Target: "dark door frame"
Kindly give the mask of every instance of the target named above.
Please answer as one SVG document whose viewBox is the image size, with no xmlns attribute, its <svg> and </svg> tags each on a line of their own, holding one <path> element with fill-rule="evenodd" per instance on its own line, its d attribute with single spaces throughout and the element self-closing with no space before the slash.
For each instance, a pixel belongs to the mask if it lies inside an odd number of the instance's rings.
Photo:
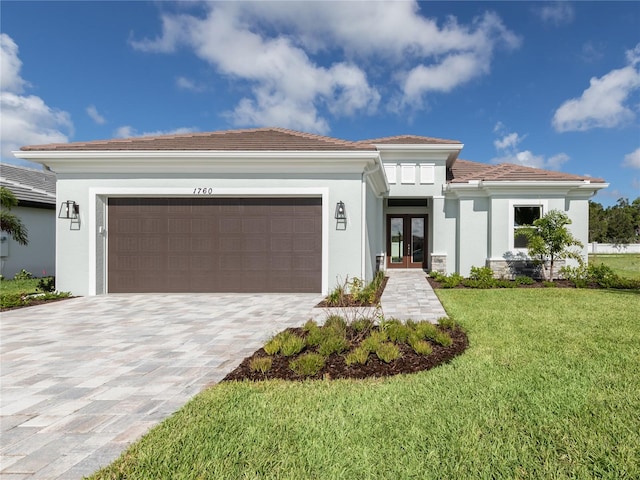
<svg viewBox="0 0 640 480">
<path fill-rule="evenodd" d="M 387 215 L 386 222 L 386 237 L 387 259 L 386 264 L 387 268 L 420 268 L 427 269 L 428 235 L 428 214 L 410 214 L 392 213 Z M 391 246 L 391 218 L 403 218 L 403 239 L 412 238 L 412 232 L 411 219 L 416 218 L 421 218 L 424 220 L 423 257 L 422 262 L 412 262 L 412 242 L 404 240 L 402 262 L 396 263 L 392 263 Z"/>
</svg>

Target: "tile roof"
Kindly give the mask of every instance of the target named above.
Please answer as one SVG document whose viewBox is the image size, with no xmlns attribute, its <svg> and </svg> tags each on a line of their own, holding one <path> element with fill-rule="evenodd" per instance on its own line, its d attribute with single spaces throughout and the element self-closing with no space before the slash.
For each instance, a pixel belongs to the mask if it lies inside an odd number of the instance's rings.
<svg viewBox="0 0 640 480">
<path fill-rule="evenodd" d="M 473 180 L 484 181 L 581 181 L 588 180 L 592 183 L 605 183 L 603 179 L 576 175 L 555 171 L 540 169 L 507 163 L 492 165 L 462 160 L 457 160 L 453 165 L 452 170 L 449 174 L 447 179 L 449 183 L 466 183 Z"/>
<path fill-rule="evenodd" d="M 79 151 L 158 150 L 162 151 L 171 150 L 260 151 L 376 151 L 375 147 L 366 143 L 355 142 L 279 128 L 259 128 L 254 129 L 218 131 L 205 133 L 194 133 L 143 137 L 97 141 L 25 146 L 20 149 L 26 151 Z"/>
<path fill-rule="evenodd" d="M 364 140 L 357 143 L 364 144 L 415 144 L 413 145 L 422 144 L 461 144 L 461 142 L 456 140 L 452 140 L 412 135 L 400 135 L 396 136 L 386 137 Z"/>
<path fill-rule="evenodd" d="M 54 173 L 46 170 L 39 170 L 2 163 L 0 166 L 0 185 L 9 189 L 14 194 L 21 204 L 33 204 L 50 205 L 55 208 L 56 202 L 56 177 Z"/>
</svg>

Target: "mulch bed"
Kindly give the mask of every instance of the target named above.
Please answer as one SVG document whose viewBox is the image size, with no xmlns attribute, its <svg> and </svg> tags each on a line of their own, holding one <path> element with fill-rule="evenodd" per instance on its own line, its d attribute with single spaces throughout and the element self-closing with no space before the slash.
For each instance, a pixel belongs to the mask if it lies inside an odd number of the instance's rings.
<svg viewBox="0 0 640 480">
<path fill-rule="evenodd" d="M 343 302 L 339 304 L 329 304 L 326 298 L 316 305 L 316 307 L 323 308 L 346 307 L 366 307 L 379 305 L 380 299 L 388 281 L 389 277 L 384 277 L 382 282 L 376 293 L 375 300 L 371 303 L 367 303 L 356 301 L 352 298 L 350 294 L 346 294 L 343 299 Z"/>
<path fill-rule="evenodd" d="M 346 353 L 330 355 L 327 359 L 324 367 L 316 376 L 301 377 L 290 369 L 289 363 L 300 355 L 306 353 L 307 349 L 294 356 L 286 357 L 279 354 L 272 356 L 273 360 L 271 369 L 266 373 L 255 372 L 251 371 L 249 364 L 254 357 L 261 357 L 268 356 L 262 348 L 243 360 L 239 366 L 221 381 L 236 381 L 245 380 L 258 381 L 274 379 L 280 379 L 293 381 L 329 379 L 361 379 L 371 377 L 383 377 L 401 374 L 413 373 L 431 369 L 449 361 L 464 352 L 468 346 L 468 339 L 464 331 L 459 328 L 452 329 L 443 328 L 451 337 L 453 342 L 448 348 L 432 342 L 433 352 L 428 355 L 417 355 L 410 346 L 403 344 L 398 344 L 402 355 L 399 359 L 386 363 L 380 360 L 374 353 L 370 354 L 367 363 L 363 365 L 346 365 L 344 358 Z M 359 343 L 362 334 L 356 334 L 351 327 L 347 327 L 347 337 L 354 348 Z M 300 328 L 287 329 L 300 336 L 307 334 Z"/>
</svg>

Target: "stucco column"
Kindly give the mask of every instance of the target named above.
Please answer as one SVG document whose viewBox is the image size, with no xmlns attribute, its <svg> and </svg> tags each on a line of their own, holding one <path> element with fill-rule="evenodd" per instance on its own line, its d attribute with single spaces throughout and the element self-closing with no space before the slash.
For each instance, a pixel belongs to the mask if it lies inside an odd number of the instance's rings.
<svg viewBox="0 0 640 480">
<path fill-rule="evenodd" d="M 448 237 L 445 219 L 445 200 L 443 196 L 434 196 L 432 199 L 431 220 L 432 238 L 432 245 L 430 250 L 431 254 L 431 269 L 443 273 L 447 273 L 447 239 Z"/>
</svg>

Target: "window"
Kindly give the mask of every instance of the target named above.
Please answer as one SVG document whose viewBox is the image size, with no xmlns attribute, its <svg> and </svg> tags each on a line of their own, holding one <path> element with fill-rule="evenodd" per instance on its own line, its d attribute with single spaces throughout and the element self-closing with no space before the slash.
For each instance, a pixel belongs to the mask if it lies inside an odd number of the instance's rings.
<svg viewBox="0 0 640 480">
<path fill-rule="evenodd" d="M 526 237 L 518 231 L 524 227 L 531 226 L 535 220 L 541 218 L 542 214 L 542 206 L 514 206 L 514 235 L 513 242 L 514 248 L 527 248 L 528 243 Z"/>
</svg>

